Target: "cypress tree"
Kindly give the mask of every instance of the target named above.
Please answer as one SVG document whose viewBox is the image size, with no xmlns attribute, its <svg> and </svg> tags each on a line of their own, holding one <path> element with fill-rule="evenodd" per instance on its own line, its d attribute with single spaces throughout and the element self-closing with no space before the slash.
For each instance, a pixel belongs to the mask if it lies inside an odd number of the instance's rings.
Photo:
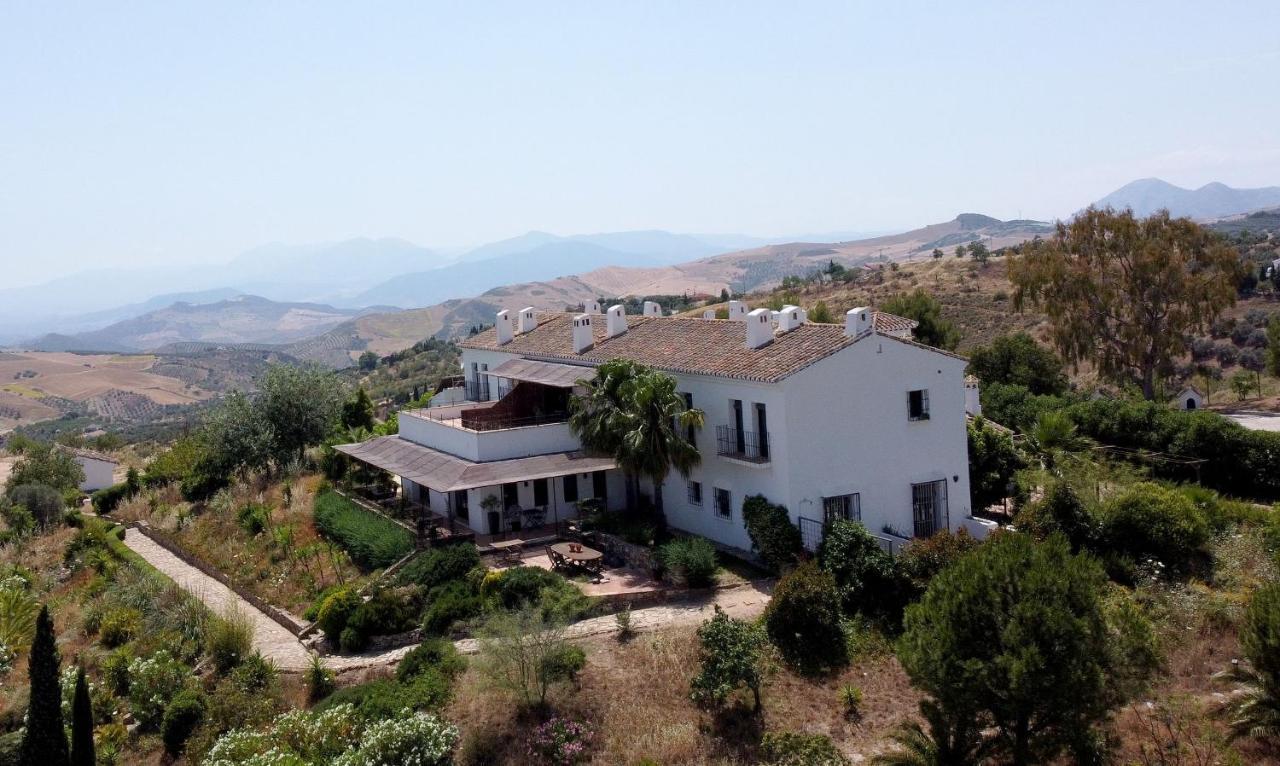
<svg viewBox="0 0 1280 766">
<path fill-rule="evenodd" d="M 72 766 L 96 766 L 96 757 L 93 735 L 93 715 L 89 692 L 84 670 L 81 666 L 78 670 L 72 709 L 72 727 L 70 759 Z"/>
<path fill-rule="evenodd" d="M 68 749 L 61 712 L 61 694 L 59 682 L 59 657 L 55 642 L 54 627 L 46 604 L 38 615 L 29 661 L 30 695 L 26 729 L 22 745 L 22 765 L 27 766 L 69 766 Z"/>
</svg>

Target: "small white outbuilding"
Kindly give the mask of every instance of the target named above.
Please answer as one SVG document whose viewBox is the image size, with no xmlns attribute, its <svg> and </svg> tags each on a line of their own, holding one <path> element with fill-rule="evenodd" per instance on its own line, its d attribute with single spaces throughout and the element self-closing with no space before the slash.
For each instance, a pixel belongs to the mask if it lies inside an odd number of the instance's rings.
<svg viewBox="0 0 1280 766">
<path fill-rule="evenodd" d="M 1175 402 L 1175 406 L 1179 409 L 1188 411 L 1202 409 L 1205 403 L 1205 396 L 1199 389 L 1192 385 L 1188 385 L 1178 393 Z"/>
<path fill-rule="evenodd" d="M 85 478 L 79 487 L 82 491 L 92 492 L 114 485 L 114 473 L 118 465 L 117 461 L 110 457 L 101 453 L 85 449 L 73 449 L 76 462 L 83 468 Z"/>
</svg>

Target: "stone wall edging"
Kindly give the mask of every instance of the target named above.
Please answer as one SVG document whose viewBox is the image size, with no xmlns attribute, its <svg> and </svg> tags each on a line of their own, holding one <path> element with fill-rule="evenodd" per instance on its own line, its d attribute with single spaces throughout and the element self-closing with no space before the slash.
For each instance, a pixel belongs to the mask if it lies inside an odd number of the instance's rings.
<svg viewBox="0 0 1280 766">
<path fill-rule="evenodd" d="M 140 522 L 133 521 L 123 524 L 127 529 L 135 530 L 162 547 L 182 561 L 221 583 L 295 636 L 301 636 L 309 626 L 300 624 L 283 610 L 268 603 L 230 579 L 224 573 L 192 555 L 174 542 L 164 533 Z"/>
</svg>

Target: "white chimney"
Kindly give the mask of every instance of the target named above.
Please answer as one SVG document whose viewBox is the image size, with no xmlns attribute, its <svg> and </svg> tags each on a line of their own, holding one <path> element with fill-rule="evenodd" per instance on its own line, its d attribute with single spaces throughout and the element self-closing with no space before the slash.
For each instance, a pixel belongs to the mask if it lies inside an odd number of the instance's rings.
<svg viewBox="0 0 1280 766">
<path fill-rule="evenodd" d="M 572 335 L 574 353 L 581 353 L 593 346 L 594 342 L 594 338 L 592 324 L 592 318 L 589 314 L 583 313 L 574 317 L 573 324 L 573 337 Z"/>
<path fill-rule="evenodd" d="M 777 315 L 778 331 L 784 333 L 789 332 L 797 328 L 803 324 L 805 320 L 805 312 L 797 306 L 791 305 L 785 305 Z"/>
<path fill-rule="evenodd" d="M 661 307 L 658 303 L 651 301 L 645 301 L 643 305 L 643 315 L 647 317 L 662 317 L 662 311 Z"/>
<path fill-rule="evenodd" d="M 748 349 L 758 349 L 772 341 L 774 336 L 772 317 L 772 312 L 766 308 L 760 308 L 749 313 L 746 318 L 746 345 Z"/>
<path fill-rule="evenodd" d="M 975 416 L 979 416 L 983 413 L 980 401 L 980 395 L 979 380 L 974 376 L 971 375 L 966 377 L 964 381 L 965 395 L 965 407 L 966 413 Z"/>
<path fill-rule="evenodd" d="M 614 338 L 626 332 L 628 328 L 624 307 L 621 305 L 614 305 L 609 308 L 606 315 L 606 338 Z"/>
<path fill-rule="evenodd" d="M 703 319 L 716 319 L 716 311 L 712 309 L 704 310 L 703 315 L 702 314 Z"/>
<path fill-rule="evenodd" d="M 510 342 L 513 338 L 513 329 L 510 311 L 505 309 L 497 313 L 495 323 L 495 327 L 498 345 L 504 345 Z"/>
<path fill-rule="evenodd" d="M 728 318 L 731 320 L 740 321 L 745 320 L 749 310 L 747 304 L 741 301 L 735 300 L 729 301 Z"/>
<path fill-rule="evenodd" d="M 845 334 L 851 337 L 855 337 L 869 330 L 874 329 L 872 319 L 873 314 L 869 307 L 857 307 L 846 312 L 845 327 Z"/>
<path fill-rule="evenodd" d="M 588 314 L 599 315 L 603 313 L 600 302 L 595 300 L 589 300 L 584 302 L 584 312 Z"/>
<path fill-rule="evenodd" d="M 524 334 L 536 328 L 537 324 L 534 307 L 526 307 L 520 311 L 518 319 L 517 334 Z"/>
</svg>

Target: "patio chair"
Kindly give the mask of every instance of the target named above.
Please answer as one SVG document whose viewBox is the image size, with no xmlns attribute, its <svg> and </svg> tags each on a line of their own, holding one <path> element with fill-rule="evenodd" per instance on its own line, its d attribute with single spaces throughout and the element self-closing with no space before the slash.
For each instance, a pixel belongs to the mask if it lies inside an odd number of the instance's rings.
<svg viewBox="0 0 1280 766">
<path fill-rule="evenodd" d="M 558 571 L 567 570 L 571 568 L 568 561 L 564 557 L 549 546 L 545 549 L 554 570 Z"/>
</svg>

